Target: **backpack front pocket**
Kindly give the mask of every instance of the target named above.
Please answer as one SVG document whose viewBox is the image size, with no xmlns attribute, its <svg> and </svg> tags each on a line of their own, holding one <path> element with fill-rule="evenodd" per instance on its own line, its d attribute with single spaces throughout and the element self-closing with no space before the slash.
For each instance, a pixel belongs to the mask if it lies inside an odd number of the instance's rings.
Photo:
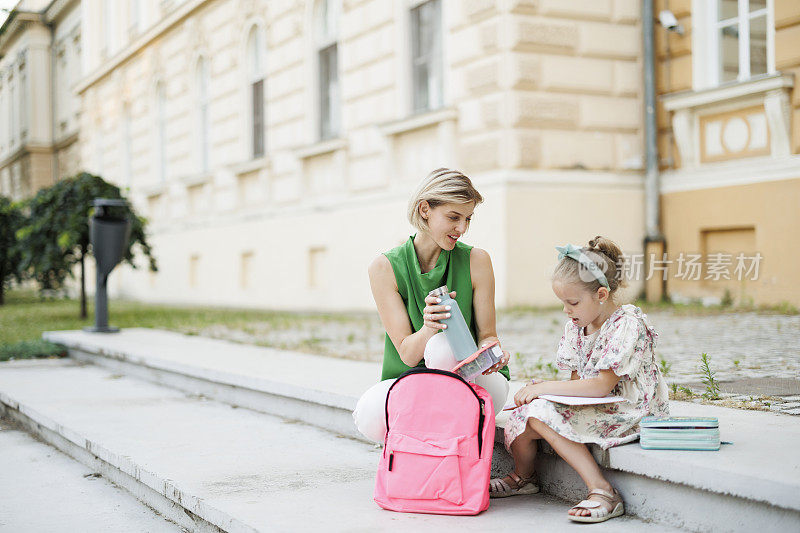
<svg viewBox="0 0 800 533">
<path fill-rule="evenodd" d="M 463 502 L 463 497 L 459 461 L 459 456 L 466 455 L 467 449 L 465 437 L 451 437 L 440 439 L 427 437 L 423 440 L 414 436 L 391 432 L 388 437 L 385 451 L 388 455 L 386 481 L 387 495 L 396 498 L 415 500 L 427 500 L 442 499 L 460 506 Z"/>
</svg>

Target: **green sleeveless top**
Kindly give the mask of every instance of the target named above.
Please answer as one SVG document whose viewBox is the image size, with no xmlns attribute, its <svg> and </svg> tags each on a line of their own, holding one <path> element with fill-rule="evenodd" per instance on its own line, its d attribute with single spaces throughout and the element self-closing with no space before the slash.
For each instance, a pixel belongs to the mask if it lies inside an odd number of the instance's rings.
<svg viewBox="0 0 800 533">
<path fill-rule="evenodd" d="M 422 273 L 411 235 L 405 243 L 383 254 L 389 259 L 394 273 L 399 293 L 406 307 L 414 333 L 423 327 L 423 310 L 426 305 L 424 300 L 431 290 L 446 285 L 451 292 L 456 291 L 456 300 L 473 337 L 477 343 L 476 328 L 473 313 L 473 296 L 470 266 L 471 246 L 458 242 L 453 250 L 442 250 L 433 269 L 429 272 Z M 411 368 L 402 361 L 396 348 L 387 333 L 386 336 L 381 380 L 395 378 Z M 509 380 L 509 370 L 506 365 L 500 372 Z M 424 367 L 424 359 L 416 366 Z"/>
</svg>

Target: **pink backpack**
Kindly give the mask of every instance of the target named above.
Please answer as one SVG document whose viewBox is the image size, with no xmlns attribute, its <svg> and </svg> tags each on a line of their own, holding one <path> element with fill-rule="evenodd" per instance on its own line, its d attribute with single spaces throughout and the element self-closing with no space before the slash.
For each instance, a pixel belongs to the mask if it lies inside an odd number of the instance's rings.
<svg viewBox="0 0 800 533">
<path fill-rule="evenodd" d="M 401 375 L 389 389 L 386 405 L 387 436 L 377 472 L 374 499 L 383 508 L 396 511 L 458 515 L 475 515 L 489 507 L 489 479 L 495 432 L 495 418 L 491 397 L 483 387 L 470 384 L 454 373 L 436 369 L 414 368 Z"/>
</svg>

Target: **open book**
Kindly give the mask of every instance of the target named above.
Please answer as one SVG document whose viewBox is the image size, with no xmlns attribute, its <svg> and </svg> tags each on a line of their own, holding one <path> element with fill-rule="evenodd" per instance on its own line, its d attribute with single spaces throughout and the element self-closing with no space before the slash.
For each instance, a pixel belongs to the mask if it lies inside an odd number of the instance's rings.
<svg viewBox="0 0 800 533">
<path fill-rule="evenodd" d="M 538 396 L 542 399 L 557 403 L 576 406 L 606 404 L 627 401 L 625 398 L 618 396 L 592 397 L 564 396 L 547 394 Z M 516 408 L 516 406 L 513 402 L 505 405 L 503 410 L 512 410 Z"/>
</svg>

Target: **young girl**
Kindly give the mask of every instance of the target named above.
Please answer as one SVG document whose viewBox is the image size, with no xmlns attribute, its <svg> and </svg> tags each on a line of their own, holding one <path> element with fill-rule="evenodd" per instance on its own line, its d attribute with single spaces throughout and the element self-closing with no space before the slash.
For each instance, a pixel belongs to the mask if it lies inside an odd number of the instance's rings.
<svg viewBox="0 0 800 533">
<path fill-rule="evenodd" d="M 514 396 L 516 406 L 505 428 L 505 444 L 515 460 L 515 469 L 504 478 L 491 480 L 490 493 L 494 498 L 538 492 L 538 487 L 532 483 L 538 439 L 545 439 L 559 455 L 578 472 L 588 489 L 589 496 L 569 510 L 569 519 L 581 522 L 601 522 L 623 514 L 624 508 L 620 494 L 608 483 L 585 443 L 596 443 L 604 449 L 635 440 L 639 433 L 639 421 L 646 415 L 668 416 L 668 392 L 652 351 L 657 336 L 639 307 L 614 303 L 614 296 L 620 283 L 616 267 L 622 253 L 612 241 L 598 236 L 582 249 L 572 246 L 558 247 L 560 260 L 552 277 L 552 289 L 564 305 L 563 309 L 569 318 L 558 348 L 557 361 L 559 368 L 571 370 L 570 381 L 548 381 L 529 383 Z M 568 406 L 537 398 L 544 394 L 592 397 L 612 395 L 625 397 L 625 402 L 585 406 Z"/>
</svg>

